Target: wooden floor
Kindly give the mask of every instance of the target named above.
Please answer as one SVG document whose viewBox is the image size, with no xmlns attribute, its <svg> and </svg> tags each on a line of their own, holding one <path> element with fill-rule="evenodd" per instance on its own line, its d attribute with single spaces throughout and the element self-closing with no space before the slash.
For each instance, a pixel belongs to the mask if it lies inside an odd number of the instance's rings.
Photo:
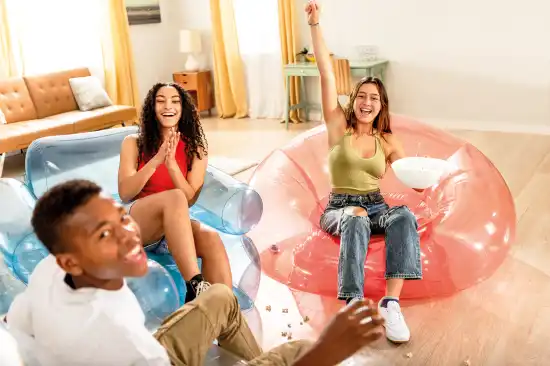
<svg viewBox="0 0 550 366">
<path fill-rule="evenodd" d="M 518 221 L 516 241 L 509 257 L 492 278 L 451 298 L 430 303 L 408 307 L 403 310 L 412 333 L 411 342 L 401 346 L 393 346 L 383 339 L 347 363 L 357 365 L 431 365 L 436 366 L 459 365 L 550 365 L 550 233 L 550 136 L 525 135 L 508 133 L 452 130 L 450 132 L 470 142 L 484 153 L 496 166 L 504 176 L 515 199 Z M 272 139 L 270 132 L 262 136 L 263 146 L 274 141 L 281 141 L 280 132 L 277 128 Z M 232 122 L 232 129 L 243 131 L 244 122 Z M 305 125 L 295 125 L 293 130 L 300 129 Z M 246 172 L 239 177 L 246 181 Z"/>
<path fill-rule="evenodd" d="M 451 298 L 408 307 L 403 310 L 412 333 L 412 339 L 407 345 L 395 346 L 382 339 L 348 362 L 355 365 L 432 365 L 436 366 L 459 365 L 550 365 L 550 219 L 550 136 L 543 136 L 471 131 L 449 131 L 472 143 L 488 156 L 502 173 L 509 185 L 515 199 L 518 220 L 517 237 L 509 257 L 492 278 Z M 221 120 L 214 118 L 203 120 L 210 147 L 210 154 L 260 160 L 273 149 L 285 143 L 301 132 L 318 124 L 314 123 L 291 125 L 290 131 L 285 131 L 284 126 L 273 120 Z M 273 309 L 284 306 L 293 310 L 290 297 L 280 285 L 264 277 L 261 284 L 257 305 L 261 319 L 261 327 L 255 327 L 256 334 L 266 349 L 285 341 L 280 335 L 282 324 L 299 319 L 297 314 L 288 314 L 284 320 L 280 312 L 273 311 L 269 313 L 263 309 L 270 304 Z M 4 175 L 18 175 L 22 169 L 22 158 L 14 157 L 8 160 Z M 305 327 L 294 333 L 294 338 L 315 337 L 314 331 Z M 251 170 L 237 175 L 240 180 L 247 181 Z"/>
</svg>

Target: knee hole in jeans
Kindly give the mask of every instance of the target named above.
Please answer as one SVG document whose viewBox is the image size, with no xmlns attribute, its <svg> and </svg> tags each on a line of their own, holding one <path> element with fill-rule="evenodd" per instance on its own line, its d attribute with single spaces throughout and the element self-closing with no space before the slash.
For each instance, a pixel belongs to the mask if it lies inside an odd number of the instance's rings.
<svg viewBox="0 0 550 366">
<path fill-rule="evenodd" d="M 353 206 L 348 206 L 344 208 L 344 213 L 350 216 L 368 216 L 368 214 L 367 210 L 361 207 Z"/>
</svg>

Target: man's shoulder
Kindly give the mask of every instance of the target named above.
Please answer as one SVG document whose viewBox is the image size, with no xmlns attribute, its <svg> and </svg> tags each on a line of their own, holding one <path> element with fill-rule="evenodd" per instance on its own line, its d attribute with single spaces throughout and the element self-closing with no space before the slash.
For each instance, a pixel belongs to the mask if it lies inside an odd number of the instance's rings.
<svg viewBox="0 0 550 366">
<path fill-rule="evenodd" d="M 55 256 L 49 254 L 38 263 L 35 268 L 32 272 L 29 277 L 29 286 L 37 282 L 43 283 L 46 281 L 52 281 L 52 276 L 62 273 L 63 271 L 57 263 Z"/>
<path fill-rule="evenodd" d="M 34 272 L 33 270 L 33 275 L 37 271 L 43 271 L 47 270 L 51 271 L 58 270 L 62 270 L 57 263 L 55 255 L 49 254 L 41 260 L 36 266 Z"/>
</svg>

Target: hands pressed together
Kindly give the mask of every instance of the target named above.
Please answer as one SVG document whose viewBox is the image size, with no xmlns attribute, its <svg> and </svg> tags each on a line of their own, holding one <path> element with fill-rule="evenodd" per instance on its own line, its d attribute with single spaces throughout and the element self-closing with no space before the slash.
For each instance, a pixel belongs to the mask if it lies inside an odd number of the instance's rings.
<svg viewBox="0 0 550 366">
<path fill-rule="evenodd" d="M 168 169 L 177 166 L 177 162 L 175 157 L 178 144 L 180 140 L 180 132 L 173 128 L 172 128 L 168 136 L 164 140 L 159 150 L 152 160 L 154 160 L 155 164 L 157 167 L 164 163 Z"/>
</svg>

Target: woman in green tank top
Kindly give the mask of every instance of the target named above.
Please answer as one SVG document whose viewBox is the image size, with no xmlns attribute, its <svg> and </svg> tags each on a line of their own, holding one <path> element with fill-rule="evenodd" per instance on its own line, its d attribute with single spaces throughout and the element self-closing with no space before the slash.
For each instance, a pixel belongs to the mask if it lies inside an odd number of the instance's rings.
<svg viewBox="0 0 550 366">
<path fill-rule="evenodd" d="M 395 342 L 407 342 L 410 338 L 410 332 L 400 309 L 399 298 L 404 280 L 422 279 L 418 225 L 414 214 L 405 206 L 389 207 L 380 192 L 379 183 L 389 165 L 405 156 L 401 143 L 392 133 L 388 97 L 382 81 L 377 78 L 367 77 L 358 82 L 351 93 L 348 105 L 344 108 L 339 104 L 335 77 L 331 58 L 323 39 L 319 21 L 319 7 L 315 0 L 310 0 L 306 8 L 317 65 L 320 73 L 322 96 L 322 107 L 328 135 L 329 152 L 328 161 L 332 189 L 328 204 L 320 220 L 321 228 L 329 234 L 340 236 L 340 250 L 338 272 L 338 298 L 348 302 L 354 298 L 362 298 L 364 289 L 364 267 L 369 239 L 372 233 L 384 233 L 386 243 L 386 295 L 379 302 L 378 309 L 385 321 L 386 335 L 389 340 Z"/>
</svg>

